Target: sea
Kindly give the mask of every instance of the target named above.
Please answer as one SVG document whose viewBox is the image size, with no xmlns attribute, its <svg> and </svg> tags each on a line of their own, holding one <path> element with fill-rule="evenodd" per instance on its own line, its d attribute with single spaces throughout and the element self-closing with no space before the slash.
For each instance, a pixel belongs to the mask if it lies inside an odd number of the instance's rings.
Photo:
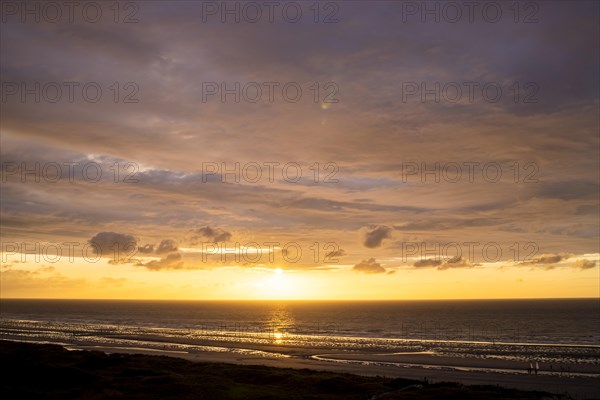
<svg viewBox="0 0 600 400">
<path fill-rule="evenodd" d="M 161 301 L 0 299 L 0 339 L 64 344 L 83 343 L 108 346 L 176 351 L 228 351 L 268 357 L 288 357 L 287 349 L 315 349 L 319 351 L 428 352 L 455 357 L 493 358 L 523 362 L 533 359 L 548 363 L 600 366 L 600 299 L 443 300 L 429 301 Z"/>
</svg>

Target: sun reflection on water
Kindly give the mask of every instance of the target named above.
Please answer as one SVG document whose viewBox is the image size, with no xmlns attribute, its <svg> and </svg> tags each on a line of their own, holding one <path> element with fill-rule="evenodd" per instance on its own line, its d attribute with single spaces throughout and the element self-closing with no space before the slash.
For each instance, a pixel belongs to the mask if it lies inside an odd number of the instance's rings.
<svg viewBox="0 0 600 400">
<path fill-rule="evenodd" d="M 284 344 L 289 332 L 294 328 L 295 320 L 286 304 L 281 303 L 276 305 L 269 313 L 268 320 L 269 329 L 274 343 L 279 344 Z"/>
</svg>

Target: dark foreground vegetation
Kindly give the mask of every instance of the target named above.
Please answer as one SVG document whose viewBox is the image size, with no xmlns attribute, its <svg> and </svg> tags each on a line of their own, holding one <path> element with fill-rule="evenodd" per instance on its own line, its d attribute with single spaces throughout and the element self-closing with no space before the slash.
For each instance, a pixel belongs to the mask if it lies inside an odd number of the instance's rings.
<svg viewBox="0 0 600 400">
<path fill-rule="evenodd" d="M 360 400 L 375 399 L 380 400 L 403 399 L 419 400 L 430 399 L 455 399 L 459 400 L 480 399 L 529 399 L 534 400 L 563 398 L 540 392 L 527 392 L 491 386 L 466 386 L 454 383 L 427 384 L 421 381 L 375 377 L 365 377 L 347 374 L 256 366 L 249 366 L 215 363 L 197 363 L 181 359 L 161 356 L 105 354 L 97 351 L 68 351 L 59 346 L 0 341 L 0 358 L 4 372 L 0 385 L 0 394 L 3 399 L 142 399 L 213 400 L 246 399 L 278 400 L 285 399 L 355 399 Z"/>
</svg>

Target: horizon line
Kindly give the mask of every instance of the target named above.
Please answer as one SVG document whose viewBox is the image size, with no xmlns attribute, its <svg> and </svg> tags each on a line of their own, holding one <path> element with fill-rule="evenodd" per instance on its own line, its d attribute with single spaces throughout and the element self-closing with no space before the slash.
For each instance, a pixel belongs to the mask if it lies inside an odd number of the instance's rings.
<svg viewBox="0 0 600 400">
<path fill-rule="evenodd" d="M 532 298 L 523 297 L 507 298 L 509 297 L 487 298 L 454 298 L 432 299 L 343 299 L 166 299 L 146 298 L 134 299 L 112 298 L 51 298 L 19 297 L 0 297 L 0 301 L 7 300 L 51 300 L 74 301 L 146 301 L 169 302 L 264 302 L 281 302 L 285 301 L 294 302 L 400 302 L 405 301 L 409 302 L 418 301 L 479 301 L 502 300 L 596 300 L 600 301 L 600 297 L 530 297 Z"/>
</svg>

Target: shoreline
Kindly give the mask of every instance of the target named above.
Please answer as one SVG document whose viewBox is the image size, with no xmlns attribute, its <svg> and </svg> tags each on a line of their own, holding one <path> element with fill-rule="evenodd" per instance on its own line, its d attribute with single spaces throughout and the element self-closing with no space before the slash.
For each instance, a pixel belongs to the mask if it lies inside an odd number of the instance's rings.
<svg viewBox="0 0 600 400">
<path fill-rule="evenodd" d="M 553 399 L 591 399 L 599 397 L 581 392 L 570 394 L 550 394 L 550 386 L 543 389 L 513 389 L 500 382 L 492 384 L 481 378 L 464 383 L 441 376 L 422 376 L 422 370 L 403 368 L 395 374 L 386 373 L 385 369 L 364 369 L 351 364 L 341 369 L 335 364 L 319 364 L 318 369 L 311 359 L 269 359 L 241 357 L 230 353 L 218 354 L 161 352 L 154 349 L 129 349 L 105 347 L 100 351 L 79 346 L 70 347 L 70 351 L 59 345 L 35 344 L 3 340 L 0 343 L 0 354 L 4 362 L 11 366 L 1 384 L 3 394 L 48 399 L 105 398 L 174 399 L 260 399 L 264 400 L 303 399 L 325 399 L 389 400 L 402 399 L 421 400 L 451 397 L 487 400 L 502 399 L 544 400 Z M 537 376 L 540 383 L 548 378 Z M 419 373 L 411 376 L 410 371 Z"/>
<path fill-rule="evenodd" d="M 299 343 L 285 339 L 257 341 L 232 340 L 222 337 L 187 337 L 181 336 L 171 337 L 155 334 L 145 334 L 125 335 L 119 334 L 95 336 L 93 335 L 64 337 L 59 340 L 45 333 L 37 336 L 45 339 L 40 342 L 59 342 L 67 346 L 97 346 L 101 348 L 127 348 L 138 347 L 142 349 L 183 350 L 189 352 L 222 353 L 231 352 L 244 355 L 261 355 L 266 358 L 285 358 L 294 357 L 325 362 L 376 364 L 394 366 L 408 366 L 428 368 L 432 369 L 437 367 L 484 372 L 494 371 L 515 374 L 528 375 L 527 369 L 530 362 L 539 362 L 540 366 L 538 373 L 540 375 L 600 378 L 600 353 L 594 353 L 591 357 L 592 362 L 573 362 L 545 360 L 543 354 L 533 355 L 526 360 L 518 360 L 484 353 L 480 355 L 439 352 L 435 350 L 420 350 L 416 347 L 408 347 L 403 350 L 372 347 L 349 348 L 345 347 L 333 348 L 320 343 Z M 0 339 L 32 341 L 25 336 L 15 333 L 1 332 Z M 592 345 L 587 348 L 596 350 Z"/>
<path fill-rule="evenodd" d="M 505 370 L 502 360 L 473 359 L 443 356 L 418 352 L 404 352 L 400 354 L 376 354 L 349 352 L 327 353 L 328 357 L 317 349 L 287 349 L 282 346 L 253 346 L 245 352 L 236 352 L 234 348 L 226 348 L 222 351 L 181 350 L 152 348 L 110 345 L 94 343 L 63 343 L 59 344 L 67 350 L 76 351 L 81 350 L 100 351 L 106 354 L 115 354 L 165 356 L 182 359 L 198 363 L 223 363 L 247 366 L 254 365 L 279 368 L 306 369 L 336 373 L 348 373 L 366 377 L 382 376 L 380 377 L 425 380 L 432 383 L 447 382 L 455 382 L 465 385 L 499 385 L 504 388 L 523 390 L 543 391 L 555 394 L 567 393 L 576 399 L 583 398 L 600 398 L 600 387 L 597 366 L 588 366 L 585 372 L 565 374 L 542 371 L 537 375 L 528 375 L 524 369 L 516 369 L 516 362 L 507 362 L 514 368 Z M 2 339 L 0 343 L 15 342 L 10 340 Z M 283 353 L 269 353 L 278 349 Z M 269 354 L 283 354 L 283 356 L 269 356 Z M 29 342 L 19 338 L 19 342 Z M 391 364 L 390 358 L 394 360 Z M 43 341 L 49 343 L 53 341 Z"/>
</svg>

